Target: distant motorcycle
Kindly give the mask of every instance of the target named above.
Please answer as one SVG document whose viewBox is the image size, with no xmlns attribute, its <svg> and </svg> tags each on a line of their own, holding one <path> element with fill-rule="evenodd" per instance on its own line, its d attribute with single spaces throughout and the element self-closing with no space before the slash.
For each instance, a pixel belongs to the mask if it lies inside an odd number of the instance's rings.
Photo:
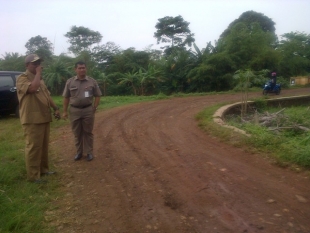
<svg viewBox="0 0 310 233">
<path fill-rule="evenodd" d="M 267 95 L 269 93 L 276 93 L 274 94 L 279 95 L 281 91 L 281 86 L 280 84 L 276 84 L 272 89 L 271 81 L 269 81 L 264 85 L 263 90 L 263 95 Z"/>
</svg>

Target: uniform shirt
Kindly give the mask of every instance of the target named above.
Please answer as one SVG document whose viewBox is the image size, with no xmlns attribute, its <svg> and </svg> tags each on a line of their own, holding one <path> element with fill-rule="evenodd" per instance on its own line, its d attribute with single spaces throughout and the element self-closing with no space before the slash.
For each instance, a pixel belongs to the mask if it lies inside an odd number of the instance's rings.
<svg viewBox="0 0 310 233">
<path fill-rule="evenodd" d="M 84 107 L 89 106 L 91 105 L 93 101 L 93 97 L 98 97 L 102 95 L 102 94 L 96 80 L 90 77 L 86 76 L 85 79 L 80 80 L 77 76 L 76 76 L 67 80 L 65 88 L 64 87 L 63 97 L 68 98 L 70 98 L 69 103 L 71 106 L 78 107 Z"/>
<path fill-rule="evenodd" d="M 20 75 L 17 79 L 16 85 L 17 89 L 17 95 L 19 100 L 19 104 L 20 118 L 21 124 L 37 124 L 51 122 L 52 120 L 50 103 L 49 98 L 50 98 L 50 94 L 42 79 L 40 82 L 40 85 L 38 89 L 35 93 L 27 93 L 28 88 L 30 85 L 32 80 L 36 76 L 27 70 L 26 72 Z"/>
</svg>

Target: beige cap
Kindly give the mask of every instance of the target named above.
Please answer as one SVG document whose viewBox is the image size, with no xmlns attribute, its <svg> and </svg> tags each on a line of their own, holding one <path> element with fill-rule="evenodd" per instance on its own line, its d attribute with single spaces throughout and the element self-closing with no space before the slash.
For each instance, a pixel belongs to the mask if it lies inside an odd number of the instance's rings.
<svg viewBox="0 0 310 233">
<path fill-rule="evenodd" d="M 40 60 L 42 61 L 42 59 L 36 54 L 32 54 L 28 55 L 25 59 L 25 63 L 26 63 L 34 62 Z"/>
</svg>

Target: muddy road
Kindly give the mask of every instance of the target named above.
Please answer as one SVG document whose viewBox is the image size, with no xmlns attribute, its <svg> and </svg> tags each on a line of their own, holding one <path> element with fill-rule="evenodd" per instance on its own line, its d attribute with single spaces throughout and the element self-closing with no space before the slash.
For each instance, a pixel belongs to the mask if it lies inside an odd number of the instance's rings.
<svg viewBox="0 0 310 233">
<path fill-rule="evenodd" d="M 58 232 L 96 233 L 187 233 L 232 232 L 305 233 L 310 231 L 310 183 L 308 173 L 299 173 L 273 165 L 260 155 L 250 153 L 242 148 L 237 148 L 222 142 L 198 128 L 194 116 L 205 107 L 221 102 L 233 103 L 240 100 L 240 94 L 224 94 L 198 97 L 178 98 L 131 105 L 100 112 L 96 114 L 95 131 L 94 161 L 87 162 L 85 158 L 77 162 L 73 160 L 75 153 L 72 134 L 69 127 L 62 128 L 63 137 L 57 141 L 52 142 L 52 147 L 57 151 L 57 157 L 54 161 L 56 167 L 59 171 L 58 178 L 66 195 L 54 201 L 57 210 L 48 212 L 47 216 L 53 219 L 50 223 L 58 228 Z M 300 95 L 310 93 L 310 88 L 294 90 L 284 90 L 280 96 Z M 262 93 L 251 93 L 250 96 L 260 96 Z"/>
</svg>

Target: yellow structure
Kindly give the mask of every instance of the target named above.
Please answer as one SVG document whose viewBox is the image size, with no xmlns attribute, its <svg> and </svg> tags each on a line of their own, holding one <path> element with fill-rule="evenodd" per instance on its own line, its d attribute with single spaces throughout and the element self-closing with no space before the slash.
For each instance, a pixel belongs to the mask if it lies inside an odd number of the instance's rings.
<svg viewBox="0 0 310 233">
<path fill-rule="evenodd" d="M 310 76 L 300 76 L 296 77 L 291 77 L 290 80 L 290 84 L 293 85 L 303 85 L 310 84 Z"/>
</svg>

